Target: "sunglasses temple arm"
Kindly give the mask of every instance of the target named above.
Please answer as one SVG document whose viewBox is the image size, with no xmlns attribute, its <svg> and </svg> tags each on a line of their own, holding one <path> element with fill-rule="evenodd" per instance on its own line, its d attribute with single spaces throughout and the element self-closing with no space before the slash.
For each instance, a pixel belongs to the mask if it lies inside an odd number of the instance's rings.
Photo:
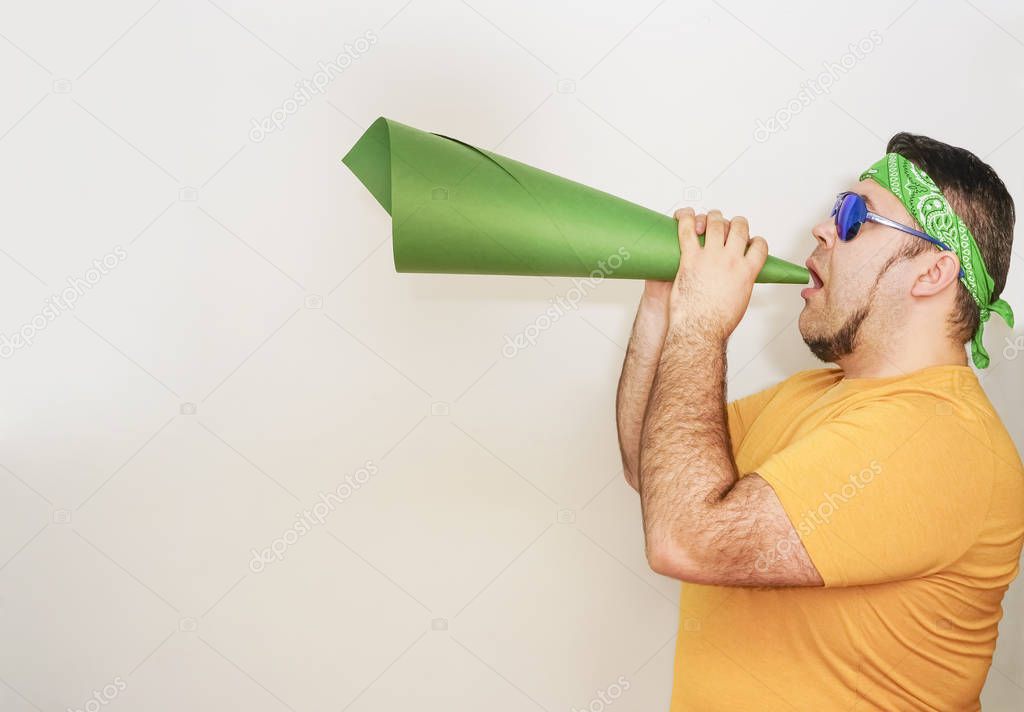
<svg viewBox="0 0 1024 712">
<path fill-rule="evenodd" d="M 951 248 L 941 241 L 925 233 L 910 227 L 869 212 L 867 217 L 877 223 L 891 227 L 926 240 L 942 250 L 948 251 L 952 251 Z M 960 278 L 964 278 L 964 271 L 962 267 L 960 269 Z"/>
</svg>

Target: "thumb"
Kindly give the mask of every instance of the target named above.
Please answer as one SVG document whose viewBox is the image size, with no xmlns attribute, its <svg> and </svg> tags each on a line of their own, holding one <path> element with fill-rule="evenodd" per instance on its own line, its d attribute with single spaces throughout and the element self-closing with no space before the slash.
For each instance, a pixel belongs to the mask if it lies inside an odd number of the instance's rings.
<svg viewBox="0 0 1024 712">
<path fill-rule="evenodd" d="M 766 240 L 760 236 L 756 236 L 751 238 L 746 249 L 745 258 L 756 272 L 760 272 L 766 261 L 768 256 L 768 246 Z"/>
</svg>

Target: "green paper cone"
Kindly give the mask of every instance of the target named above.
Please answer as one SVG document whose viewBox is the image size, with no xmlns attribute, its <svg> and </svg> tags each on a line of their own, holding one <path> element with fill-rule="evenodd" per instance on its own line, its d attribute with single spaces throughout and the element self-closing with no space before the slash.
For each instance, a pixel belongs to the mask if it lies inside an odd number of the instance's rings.
<svg viewBox="0 0 1024 712">
<path fill-rule="evenodd" d="M 583 277 L 600 275 L 609 278 L 674 280 L 680 261 L 676 219 L 609 194 L 445 136 L 423 131 L 383 117 L 377 119 L 342 160 L 391 216 L 394 261 L 397 272 L 447 273 Z M 756 282 L 806 284 L 811 280 L 807 268 L 769 256 Z"/>
</svg>

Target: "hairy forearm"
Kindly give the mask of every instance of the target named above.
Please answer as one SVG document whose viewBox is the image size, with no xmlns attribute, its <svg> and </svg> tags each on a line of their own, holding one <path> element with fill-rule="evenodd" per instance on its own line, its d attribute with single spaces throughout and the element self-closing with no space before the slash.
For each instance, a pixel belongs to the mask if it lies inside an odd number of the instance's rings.
<svg viewBox="0 0 1024 712">
<path fill-rule="evenodd" d="M 639 471 L 639 487 L 648 557 L 685 557 L 684 568 L 711 559 L 717 544 L 715 533 L 716 507 L 739 479 L 732 455 L 725 404 L 726 340 L 705 336 L 701 330 L 685 324 L 673 324 L 668 330 L 653 383 L 642 429 Z"/>
<path fill-rule="evenodd" d="M 618 437 L 625 479 L 634 489 L 638 489 L 639 461 L 642 427 L 650 392 L 660 360 L 662 347 L 668 324 L 667 313 L 663 305 L 645 296 L 641 300 L 634 323 L 618 385 L 616 404 L 616 416 Z"/>
</svg>

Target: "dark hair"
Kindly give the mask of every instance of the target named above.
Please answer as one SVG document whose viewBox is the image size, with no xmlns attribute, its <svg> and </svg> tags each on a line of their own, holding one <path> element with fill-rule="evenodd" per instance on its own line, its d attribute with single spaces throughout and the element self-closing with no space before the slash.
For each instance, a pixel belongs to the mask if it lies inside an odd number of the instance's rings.
<svg viewBox="0 0 1024 712">
<path fill-rule="evenodd" d="M 922 169 L 933 179 L 956 213 L 962 218 L 974 237 L 987 269 L 994 282 L 992 301 L 999 297 L 1005 285 L 1010 262 L 1015 218 L 1014 202 L 1003 182 L 992 168 L 968 150 L 947 144 L 925 136 L 902 132 L 889 139 L 886 152 L 900 154 Z M 950 337 L 965 343 L 971 339 L 980 321 L 980 309 L 963 283 L 959 280 L 956 304 L 949 321 Z M 915 257 L 934 247 L 925 240 L 915 240 L 907 246 L 906 256 Z"/>
</svg>

